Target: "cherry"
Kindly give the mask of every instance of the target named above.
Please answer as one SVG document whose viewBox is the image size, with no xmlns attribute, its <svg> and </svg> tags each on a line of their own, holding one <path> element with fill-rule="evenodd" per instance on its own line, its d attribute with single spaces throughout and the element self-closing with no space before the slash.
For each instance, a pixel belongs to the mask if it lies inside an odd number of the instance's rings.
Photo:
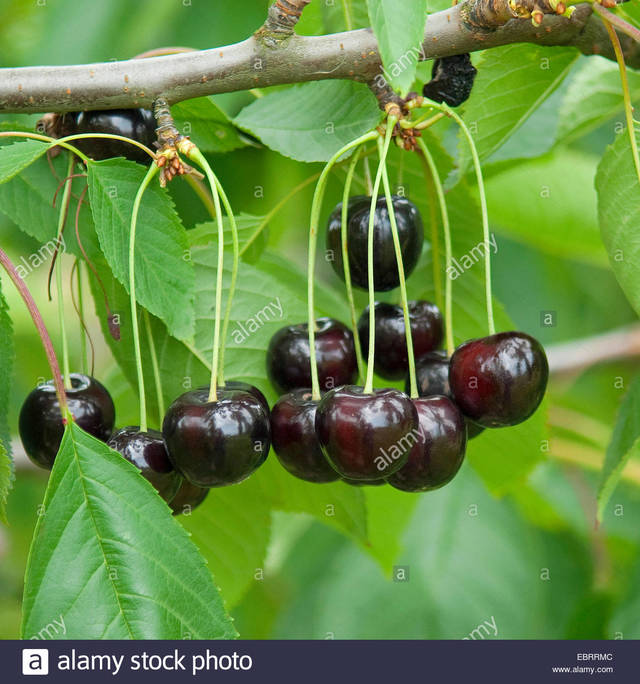
<svg viewBox="0 0 640 684">
<path fill-rule="evenodd" d="M 548 378 L 548 362 L 542 345 L 531 336 L 520 332 L 503 332 L 483 338 L 468 341 L 456 349 L 450 361 L 449 379 L 452 393 L 456 402 L 465 415 L 483 427 L 500 427 L 518 424 L 532 415 L 539 405 L 544 395 Z"/>
<path fill-rule="evenodd" d="M 19 417 L 19 433 L 26 453 L 35 464 L 51 470 L 61 442 L 64 430 L 59 404 L 52 381 L 48 381 L 32 390 L 23 403 Z M 82 429 L 103 441 L 108 440 L 112 433 L 115 420 L 115 409 L 112 398 L 106 388 L 93 377 L 81 374 L 71 373 L 70 378 L 72 387 L 65 392 L 70 410 L 76 422 Z"/>
<path fill-rule="evenodd" d="M 347 238 L 350 272 L 353 285 L 363 289 L 368 289 L 368 262 L 367 258 L 368 228 L 371 198 L 364 196 L 355 196 L 348 201 Z M 396 257 L 385 196 L 377 199 L 374 221 L 374 290 L 379 291 L 387 291 L 399 286 L 399 280 Z M 423 224 L 416 206 L 406 198 L 393 196 L 392 201 L 396 219 L 405 275 L 407 278 L 418 263 L 423 243 Z M 341 222 L 342 203 L 334 209 L 329 219 L 327 233 L 327 248 L 333 256 L 332 265 L 338 276 L 344 279 L 344 271 L 342 255 Z"/>
<path fill-rule="evenodd" d="M 118 135 L 136 140 L 153 150 L 156 139 L 156 121 L 152 111 L 144 109 L 125 109 L 123 110 L 93 111 L 70 112 L 63 115 L 58 125 L 61 137 L 77 134 L 98 133 Z M 95 160 L 101 160 L 116 157 L 124 157 L 133 161 L 148 164 L 150 157 L 142 150 L 131 144 L 116 140 L 95 138 L 71 141 L 73 145 Z"/>
<path fill-rule="evenodd" d="M 457 107 L 467 100 L 470 96 L 477 71 L 471 62 L 470 55 L 466 53 L 435 59 L 432 68 L 432 80 L 423 86 L 423 95 L 436 102 L 445 103 L 452 107 Z"/>
<path fill-rule="evenodd" d="M 390 475 L 404 465 L 417 438 L 415 433 L 418 427 L 417 411 L 410 399 L 403 393 L 394 389 L 378 389 L 366 395 L 362 387 L 344 386 L 327 393 L 319 403 L 316 415 L 316 430 L 323 452 L 336 471 L 344 478 L 352 480 L 374 481 Z"/>
<path fill-rule="evenodd" d="M 162 434 L 156 430 L 140 431 L 139 426 L 129 426 L 116 431 L 106 443 L 139 469 L 142 476 L 150 482 L 164 500 L 168 502 L 172 500 L 179 490 L 183 480 L 179 473 L 175 470 L 169 460 Z"/>
<path fill-rule="evenodd" d="M 464 417 L 452 400 L 444 396 L 433 396 L 429 397 L 414 399 L 413 403 L 417 410 L 419 422 L 418 441 L 411 450 L 407 463 L 395 473 L 388 478 L 389 484 L 398 489 L 411 492 L 426 491 L 439 488 L 449 482 L 459 470 L 464 458 L 467 435 Z"/>
<path fill-rule="evenodd" d="M 321 450 L 316 434 L 315 427 L 316 411 L 318 402 L 313 400 L 309 390 L 299 389 L 282 396 L 275 405 L 271 414 L 271 430 L 273 447 L 277 457 L 284 468 L 293 475 L 301 479 L 316 483 L 323 483 L 337 480 L 339 475 L 330 465 Z"/>
<path fill-rule="evenodd" d="M 385 379 L 394 380 L 402 378 L 407 372 L 408 368 L 407 350 L 403 312 L 402 307 L 382 302 L 375 302 L 375 360 L 374 365 L 376 373 Z M 443 335 L 442 315 L 435 305 L 426 301 L 409 301 L 408 307 L 414 355 L 417 359 L 435 349 L 441 344 Z M 358 322 L 362 352 L 366 359 L 369 348 L 369 307 L 366 307 Z"/>
<path fill-rule="evenodd" d="M 210 490 L 207 488 L 203 488 L 192 484 L 183 478 L 182 483 L 176 495 L 169 503 L 174 515 L 179 515 L 185 513 L 189 513 L 200 505 L 206 498 Z"/>
<path fill-rule="evenodd" d="M 419 397 L 424 397 L 440 395 L 453 399 L 449 384 L 449 360 L 444 350 L 436 350 L 425 355 L 416 361 L 416 377 Z M 467 439 L 473 439 L 484 431 L 483 427 L 466 418 L 467 430 Z M 410 382 L 408 376 L 405 385 L 405 391 L 409 394 Z"/>
<path fill-rule="evenodd" d="M 268 416 L 259 400 L 250 393 L 235 389 L 218 389 L 216 401 L 208 401 L 209 389 L 205 387 L 184 393 L 171 404 L 164 418 L 162 430 L 169 457 L 174 466 L 190 483 L 202 487 L 217 487 L 236 483 L 245 479 L 266 460 L 270 446 L 270 430 Z"/>
<path fill-rule="evenodd" d="M 270 340 L 266 359 L 267 373 L 271 381 L 280 393 L 311 387 L 311 371 L 308 336 L 308 325 L 304 323 L 285 327 L 277 331 Z M 316 322 L 315 351 L 321 391 L 326 391 L 355 381 L 357 377 L 357 365 L 353 335 L 345 325 L 331 318 L 318 318 Z"/>
</svg>

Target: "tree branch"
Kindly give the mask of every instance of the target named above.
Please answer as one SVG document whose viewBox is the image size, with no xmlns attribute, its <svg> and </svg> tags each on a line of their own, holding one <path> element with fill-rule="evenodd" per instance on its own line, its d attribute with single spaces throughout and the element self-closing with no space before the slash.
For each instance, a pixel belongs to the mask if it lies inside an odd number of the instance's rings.
<svg viewBox="0 0 640 684">
<path fill-rule="evenodd" d="M 144 59 L 71 66 L 0 68 L 0 110 L 7 112 L 37 112 L 146 107 L 150 109 L 155 98 L 163 97 L 171 104 L 190 98 L 267 86 L 327 79 L 352 79 L 369 84 L 381 71 L 381 63 L 377 43 L 371 30 L 364 29 L 318 37 L 293 35 L 274 50 L 255 37 L 230 46 L 188 53 Z M 493 30 L 472 26 L 467 19 L 473 5 L 487 0 L 469 1 L 428 16 L 420 59 L 429 59 L 516 43 L 526 42 L 549 46 L 573 46 L 585 54 L 600 54 L 611 59 L 613 52 L 602 22 L 592 14 L 591 4 L 579 4 L 571 18 L 552 15 L 545 16 L 542 26 L 533 26 L 530 19 L 513 19 Z M 621 41 L 628 67 L 640 68 L 640 46 L 629 37 L 621 34 Z"/>
</svg>

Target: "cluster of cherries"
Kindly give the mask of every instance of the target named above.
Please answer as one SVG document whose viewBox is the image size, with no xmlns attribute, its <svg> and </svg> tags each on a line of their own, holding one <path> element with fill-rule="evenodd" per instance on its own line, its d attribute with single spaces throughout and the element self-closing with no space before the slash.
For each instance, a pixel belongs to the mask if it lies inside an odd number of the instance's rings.
<svg viewBox="0 0 640 684">
<path fill-rule="evenodd" d="M 394 389 L 377 389 L 368 394 L 356 384 L 358 373 L 354 336 L 345 325 L 328 317 L 315 320 L 315 348 L 320 387 L 324 395 L 318 400 L 313 399 L 308 328 L 306 324 L 284 327 L 273 336 L 267 352 L 267 374 L 282 395 L 271 411 L 261 390 L 244 382 L 228 381 L 212 395 L 208 386 L 184 393 L 169 406 L 160 431 L 131 426 L 115 430 L 115 406 L 107 389 L 91 376 L 71 373 L 66 391 L 69 408 L 77 424 L 134 464 L 177 514 L 201 504 L 211 488 L 242 482 L 266 460 L 272 441 L 280 463 L 296 477 L 317 483 L 341 480 L 353 485 L 388 483 L 404 491 L 424 491 L 442 486 L 453 478 L 465 457 L 466 441 L 487 428 L 515 425 L 529 417 L 538 407 L 547 385 L 548 367 L 543 347 L 524 333 L 508 332 L 470 341 L 457 348 L 450 359 L 441 349 L 444 321 L 436 305 L 417 300 L 408 304 L 419 399 Z M 35 388 L 27 397 L 19 415 L 19 431 L 27 455 L 39 466 L 51 470 L 65 430 L 52 380 Z M 56 137 L 78 133 L 109 133 L 129 137 L 151 146 L 155 136 L 154 116 L 148 110 L 114 110 L 109 112 L 73 113 L 42 120 L 44 128 Z M 378 301 L 375 306 L 375 372 L 382 378 L 396 381 L 408 375 L 408 357 L 402 308 Z M 374 213 L 373 290 L 390 291 L 400 285 L 387 201 L 379 197 Z M 348 259 L 353 285 L 368 290 L 367 242 L 371 198 L 360 196 L 349 199 L 347 214 Z M 423 241 L 423 226 L 418 210 L 408 199 L 392 197 L 405 274 L 410 275 L 419 260 Z M 140 162 L 137 149 L 117 141 L 95 139 L 76 143 L 96 160 L 121 155 Z M 335 255 L 334 268 L 344 278 L 341 244 L 341 204 L 328 219 L 327 246 Z M 358 324 L 363 354 L 368 352 L 370 312 L 365 310 Z"/>
<path fill-rule="evenodd" d="M 400 490 L 416 493 L 441 487 L 456 475 L 464 458 L 467 439 L 475 437 L 485 429 L 516 425 L 531 416 L 542 400 L 548 379 L 548 363 L 541 344 L 525 333 L 507 332 L 467 342 L 456 349 L 450 360 L 442 349 L 443 323 L 439 309 L 428 301 L 411 301 L 408 306 L 419 398 L 409 398 L 408 360 L 403 309 L 380 301 L 374 306 L 375 334 L 374 369 L 381 378 L 396 381 L 406 377 L 406 393 L 388 387 L 367 393 L 356 384 L 358 373 L 354 336 L 346 326 L 330 317 L 315 320 L 315 349 L 319 383 L 323 396 L 318 400 L 312 399 L 308 324 L 291 325 L 280 330 L 271 339 L 267 354 L 267 374 L 282 395 L 271 411 L 271 440 L 280 463 L 296 477 L 318 483 L 341 480 L 354 485 L 379 485 L 387 483 Z M 347 212 L 348 259 L 353 285 L 368 289 L 367 242 L 371 198 L 359 196 L 350 199 Z M 374 290 L 387 292 L 400 284 L 386 199 L 378 199 L 374 217 Z M 405 272 L 408 276 L 418 263 L 423 241 L 423 225 L 417 208 L 404 197 L 392 197 Z M 341 205 L 337 205 L 328 222 L 327 247 L 337 256 L 332 263 L 338 275 L 344 278 L 341 245 Z M 368 353 L 370 314 L 366 308 L 357 324 L 363 356 Z"/>
<path fill-rule="evenodd" d="M 115 409 L 113 401 L 107 389 L 93 377 L 73 373 L 71 377 L 71 387 L 66 392 L 69 408 L 76 422 L 82 429 L 106 443 L 137 467 L 176 514 L 192 509 L 204 501 L 210 488 L 234 484 L 246 478 L 264 462 L 270 449 L 269 407 L 265 397 L 257 388 L 242 382 L 229 382 L 217 390 L 217 400 L 209 402 L 209 387 L 201 388 L 184 393 L 171 404 L 164 418 L 162 432 L 151 429 L 141 431 L 139 426 L 129 426 L 114 431 Z M 46 469 L 52 468 L 64 432 L 59 403 L 53 383 L 49 381 L 36 387 L 25 400 L 19 416 L 19 431 L 25 451 L 34 463 Z"/>
</svg>

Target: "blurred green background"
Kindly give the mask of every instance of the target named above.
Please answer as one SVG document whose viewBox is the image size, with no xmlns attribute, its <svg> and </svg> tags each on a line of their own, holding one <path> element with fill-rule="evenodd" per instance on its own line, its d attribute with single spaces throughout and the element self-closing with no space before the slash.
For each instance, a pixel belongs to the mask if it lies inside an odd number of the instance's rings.
<svg viewBox="0 0 640 684">
<path fill-rule="evenodd" d="M 598 364 L 577 375 L 552 378 L 548 422 L 553 445 L 547 459 L 518 488 L 502 498 L 492 497 L 467 463 L 453 485 L 421 497 L 407 529 L 401 533 L 401 552 L 394 565 L 405 569 L 406 582 L 384 573 L 365 550 L 309 516 L 274 513 L 267 559 L 245 596 L 231 610 L 242 638 L 464 638 L 485 621 L 496 622 L 485 638 L 640 638 L 640 461 L 632 461 L 599 529 L 594 524 L 598 475 L 620 401 L 638 369 L 638 361 Z M 613 277 L 602 246 L 572 254 L 522 236 L 517 227 L 530 208 L 526 195 L 506 192 L 518 172 L 535 184 L 536 173 L 560 179 L 572 200 L 555 199 L 564 206 L 565 219 L 586 232 L 590 246 L 598 229 L 592 180 L 604 148 L 613 140 L 613 121 L 563 146 L 553 146 L 553 133 L 563 92 L 558 90 L 517 134 L 523 151 L 509 141 L 487 168 L 492 229 L 498 234 L 499 251 L 494 260 L 494 291 L 518 327 L 537 336 L 545 345 L 574 340 L 632 323 L 636 318 Z M 181 45 L 204 49 L 244 39 L 262 24 L 269 1 L 250 0 L 212 3 L 205 0 L 109 0 L 80 3 L 63 0 L 38 3 L 0 0 L 0 58 L 3 66 L 75 63 L 127 58 L 158 46 Z M 23 575 L 33 527 L 47 476 L 29 465 L 16 442 L 16 482 L 8 503 L 8 526 L 0 528 L 0 637 L 18 636 Z M 297 163 L 260 147 L 248 147 L 213 160 L 236 210 L 262 216 L 293 187 L 321 167 Z M 40 377 L 48 375 L 45 359 L 21 303 L 3 278 L 15 328 L 17 353 L 10 420 L 14 431 L 21 402 Z M 269 224 L 269 246 L 304 264 L 306 248 L 304 236 L 313 186 L 309 186 L 285 206 Z M 94 315 L 87 316 L 96 346 L 96 372 L 115 393 L 120 423 L 135 422 L 135 398 L 101 338 Z M 319 34 L 347 27 L 341 4 L 314 0 L 301 24 L 300 31 Z M 39 247 L 0 214 L 0 241 L 13 257 L 28 255 Z M 55 304 L 46 300 L 46 267 L 29 275 L 28 282 L 55 337 L 58 331 Z M 207 216 L 183 186 L 171 188 L 188 228 Z M 216 100 L 231 116 L 254 98 L 249 92 L 220 96 Z M 515 169 L 499 161 L 521 156 L 541 157 Z M 540 311 L 556 311 L 555 327 L 540 326 Z M 338 201 L 340 184 L 332 182 L 326 207 Z M 72 358 L 80 362 L 79 335 L 71 334 Z M 79 329 L 69 301 L 65 310 L 71 331 Z M 358 26 L 367 20 L 356 10 L 350 20 Z M 568 82 L 587 62 L 582 58 L 574 68 Z M 320 269 L 320 279 L 332 278 L 326 265 Z M 9 114 L 5 120 L 36 120 Z M 425 79 L 431 65 L 419 67 Z M 537 149 L 526 142 L 544 140 Z"/>
</svg>

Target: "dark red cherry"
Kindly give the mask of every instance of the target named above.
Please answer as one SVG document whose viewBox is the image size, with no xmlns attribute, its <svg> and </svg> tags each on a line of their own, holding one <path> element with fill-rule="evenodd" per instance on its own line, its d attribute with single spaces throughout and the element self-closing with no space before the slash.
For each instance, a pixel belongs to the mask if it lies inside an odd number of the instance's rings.
<svg viewBox="0 0 640 684">
<path fill-rule="evenodd" d="M 452 400 L 444 396 L 432 396 L 412 400 L 418 412 L 419 424 L 416 444 L 411 450 L 407 463 L 387 479 L 388 483 L 400 490 L 411 492 L 426 491 L 439 488 L 449 482 L 457 473 L 464 459 L 467 436 L 464 417 Z"/>
<path fill-rule="evenodd" d="M 351 280 L 354 286 L 364 289 L 368 288 L 368 262 L 367 258 L 368 226 L 370 213 L 371 197 L 356 196 L 349 199 L 347 219 L 347 240 Z M 379 291 L 387 291 L 399 286 L 398 270 L 387 205 L 385 197 L 378 197 L 374 220 L 374 290 Z M 409 276 L 417 264 L 421 253 L 423 241 L 423 224 L 416 206 L 406 198 L 393 195 L 392 199 L 397 225 L 405 276 Z M 332 258 L 333 268 L 340 278 L 344 279 L 344 272 L 341 243 L 341 219 L 342 205 L 340 202 L 329 217 L 327 233 L 327 249 Z"/>
<path fill-rule="evenodd" d="M 236 483 L 245 479 L 266 460 L 270 446 L 270 432 L 269 419 L 260 401 L 251 394 L 240 390 L 218 389 L 217 401 L 209 402 L 209 388 L 200 388 L 184 393 L 173 402 L 165 415 L 162 432 L 170 459 L 176 469 L 191 483 L 201 487 L 217 487 Z"/>
<path fill-rule="evenodd" d="M 169 503 L 174 515 L 184 514 L 188 515 L 204 501 L 209 493 L 209 489 L 196 486 L 192 484 L 183 478 L 179 489 L 176 495 Z"/>
<path fill-rule="evenodd" d="M 169 460 L 161 432 L 156 430 L 140 431 L 139 426 L 129 426 L 116 431 L 106 443 L 139 469 L 143 477 L 147 479 L 165 501 L 169 502 L 173 499 L 180 488 L 183 479 L 174 468 Z"/>
<path fill-rule="evenodd" d="M 224 389 L 231 390 L 239 390 L 247 392 L 255 397 L 262 405 L 266 414 L 269 415 L 270 411 L 269 403 L 263 393 L 255 386 L 242 381 L 231 381 L 227 380 L 224 385 Z"/>
<path fill-rule="evenodd" d="M 273 448 L 279 461 L 286 470 L 296 477 L 310 482 L 321 483 L 331 482 L 338 479 L 339 475 L 329 464 L 321 450 L 315 431 L 315 419 L 318 402 L 312 399 L 310 390 L 303 389 L 293 391 L 282 396 L 274 406 L 271 415 L 271 431 Z"/>
<path fill-rule="evenodd" d="M 453 399 L 449 385 L 449 360 L 444 350 L 437 350 L 422 357 L 416 361 L 416 378 L 419 396 L 424 397 L 439 395 L 443 395 Z M 472 439 L 483 432 L 484 428 L 467 419 L 467 439 Z M 405 392 L 410 393 L 410 383 L 408 375 L 405 384 Z"/>
<path fill-rule="evenodd" d="M 307 324 L 299 324 L 285 327 L 277 331 L 271 339 L 267 352 L 266 365 L 269 378 L 279 392 L 284 393 L 296 389 L 303 389 L 311 387 L 311 372 Z M 357 365 L 353 335 L 347 327 L 338 321 L 327 317 L 316 319 L 315 348 L 321 392 L 343 385 L 353 383 L 357 378 Z"/>
<path fill-rule="evenodd" d="M 409 397 L 396 389 L 379 389 L 370 394 L 365 394 L 362 387 L 345 386 L 327 393 L 320 402 L 316 415 L 316 430 L 323 452 L 338 473 L 345 479 L 371 481 L 387 477 L 404 465 L 416 440 L 415 432 L 418 426 L 417 412 Z"/>
<path fill-rule="evenodd" d="M 52 381 L 48 381 L 32 390 L 23 403 L 19 417 L 19 433 L 26 453 L 35 464 L 47 469 L 51 469 L 60 445 L 64 431 L 59 404 Z M 103 441 L 108 440 L 112 433 L 115 420 L 115 409 L 112 398 L 104 386 L 91 376 L 73 373 L 70 376 L 72 387 L 66 391 L 69 408 L 76 422 L 82 429 Z"/>
<path fill-rule="evenodd" d="M 503 332 L 483 338 L 468 341 L 456 349 L 450 361 L 449 382 L 455 401 L 466 416 L 483 427 L 501 427 L 515 425 L 525 420 L 535 412 L 544 395 L 548 378 L 548 362 L 542 345 L 531 336 L 520 332 Z"/>
<path fill-rule="evenodd" d="M 403 311 L 402 307 L 378 301 L 375 305 L 375 372 L 387 380 L 396 380 L 404 377 L 408 369 L 407 349 Z M 436 349 L 442 342 L 443 332 L 442 315 L 435 305 L 426 301 L 409 301 L 408 306 L 414 356 L 418 358 Z M 369 307 L 366 307 L 358 322 L 358 327 L 363 355 L 366 359 L 369 349 Z"/>
<path fill-rule="evenodd" d="M 156 139 L 156 122 L 152 111 L 144 109 L 126 109 L 122 110 L 88 111 L 72 112 L 63 115 L 58 125 L 61 137 L 69 135 L 90 133 L 113 134 L 133 139 L 153 150 Z M 94 160 L 100 160 L 115 157 L 124 157 L 130 160 L 146 164 L 150 163 L 150 157 L 142 150 L 131 144 L 116 140 L 93 138 L 72 141 L 72 144 Z"/>
</svg>

